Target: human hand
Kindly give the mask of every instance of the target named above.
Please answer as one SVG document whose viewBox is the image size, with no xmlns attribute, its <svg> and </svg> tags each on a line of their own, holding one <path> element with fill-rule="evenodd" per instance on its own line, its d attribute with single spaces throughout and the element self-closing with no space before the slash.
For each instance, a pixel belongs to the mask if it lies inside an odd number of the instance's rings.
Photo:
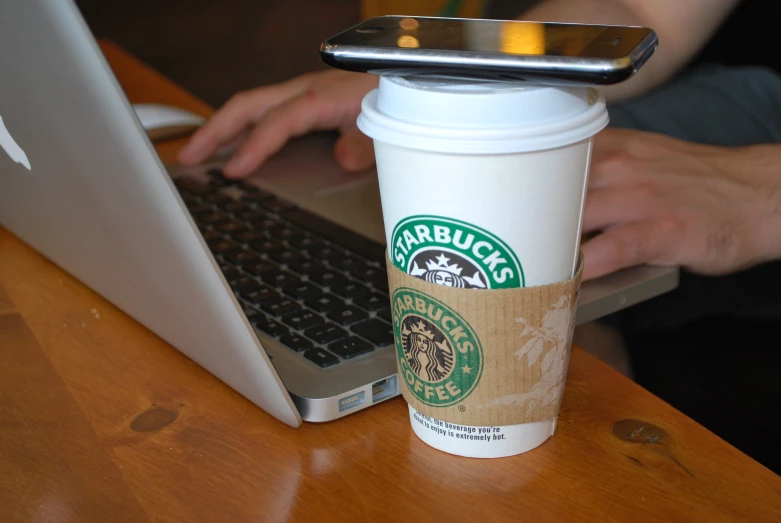
<svg viewBox="0 0 781 523">
<path fill-rule="evenodd" d="M 213 154 L 221 147 L 237 141 L 242 142 L 224 168 L 225 176 L 232 178 L 246 177 L 271 156 L 282 148 L 290 138 L 319 130 L 339 130 L 341 134 L 335 145 L 334 153 L 338 163 L 347 171 L 357 171 L 370 167 L 374 161 L 372 141 L 358 130 L 356 122 L 363 96 L 378 85 L 378 79 L 375 75 L 331 70 L 301 76 L 280 84 L 261 87 L 235 95 L 196 133 L 179 153 L 178 160 L 183 165 L 198 164 Z"/>
<path fill-rule="evenodd" d="M 714 275 L 725 274 L 781 257 L 781 146 L 770 145 L 736 148 L 704 146 L 646 132 L 608 129 L 596 136 L 584 216 L 584 232 L 604 231 L 583 244 L 585 260 L 584 278 L 591 279 L 628 267 L 643 264 L 684 267 L 699 274 Z"/>
</svg>

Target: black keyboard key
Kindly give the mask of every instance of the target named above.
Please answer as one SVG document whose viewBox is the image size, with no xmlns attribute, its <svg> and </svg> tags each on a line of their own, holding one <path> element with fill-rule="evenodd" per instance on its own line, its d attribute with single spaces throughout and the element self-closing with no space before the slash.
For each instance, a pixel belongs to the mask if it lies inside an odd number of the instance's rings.
<svg viewBox="0 0 781 523">
<path fill-rule="evenodd" d="M 325 270 L 317 270 L 307 273 L 310 280 L 325 286 L 343 286 L 348 284 L 349 280 L 344 276 L 338 272 L 331 270 L 323 269 Z"/>
<path fill-rule="evenodd" d="M 259 286 L 248 289 L 239 292 L 239 296 L 246 301 L 254 305 L 258 305 L 263 302 L 270 299 L 279 297 L 279 293 L 273 289 L 263 285 L 257 285 Z"/>
<path fill-rule="evenodd" d="M 263 274 L 270 271 L 278 270 L 279 266 L 273 262 L 267 261 L 261 261 L 261 262 L 242 266 L 242 269 L 249 274 L 254 275 L 252 276 L 262 277 Z"/>
<path fill-rule="evenodd" d="M 200 224 L 215 225 L 221 222 L 229 220 L 231 218 L 227 215 L 217 211 L 213 211 L 205 214 L 199 214 L 196 221 Z"/>
<path fill-rule="evenodd" d="M 251 247 L 261 253 L 266 254 L 273 251 L 277 250 L 281 250 L 285 249 L 285 246 L 277 241 L 266 238 L 258 240 L 256 240 L 249 243 Z"/>
<path fill-rule="evenodd" d="M 377 318 L 373 318 L 356 324 L 349 328 L 352 332 L 368 340 L 377 346 L 383 347 L 393 344 L 394 339 L 393 330 L 391 324 Z"/>
<path fill-rule="evenodd" d="M 234 264 L 240 266 L 251 266 L 262 262 L 261 257 L 256 252 L 247 250 L 240 249 L 235 251 L 230 252 L 223 255 L 224 258 Z"/>
<path fill-rule="evenodd" d="M 280 263 L 290 264 L 304 259 L 303 254 L 286 248 L 287 249 L 277 250 L 268 253 L 269 257 L 274 260 Z"/>
<path fill-rule="evenodd" d="M 259 282 L 253 278 L 245 276 L 234 282 L 231 286 L 234 291 L 239 292 L 256 288 L 260 286 Z"/>
<path fill-rule="evenodd" d="M 173 181 L 180 191 L 200 195 L 210 192 L 209 186 L 193 178 L 185 177 L 180 177 Z"/>
<path fill-rule="evenodd" d="M 282 316 L 281 321 L 287 325 L 295 329 L 302 330 L 324 323 L 325 321 L 321 316 L 312 311 L 304 309 L 299 311 Z"/>
<path fill-rule="evenodd" d="M 264 240 L 268 237 L 260 231 L 250 230 L 249 231 L 241 232 L 231 235 L 236 240 L 245 243 L 251 243 L 254 241 L 259 241 Z"/>
<path fill-rule="evenodd" d="M 229 202 L 235 201 L 232 197 L 224 193 L 215 191 L 212 191 L 208 193 L 201 196 L 202 200 L 209 203 L 217 205 L 231 203 Z"/>
<path fill-rule="evenodd" d="M 221 235 L 215 231 L 207 230 L 202 233 L 202 236 L 207 243 L 207 245 L 211 246 L 211 244 L 215 242 L 222 241 L 223 239 L 222 235 Z"/>
<path fill-rule="evenodd" d="M 269 233 L 274 239 L 291 240 L 303 236 L 303 232 L 293 227 L 289 226 L 285 224 L 279 224 L 269 229 Z"/>
<path fill-rule="evenodd" d="M 341 249 L 322 243 L 318 245 L 314 245 L 308 248 L 307 251 L 311 257 L 322 260 L 326 260 L 330 262 L 332 260 L 339 260 L 345 257 L 345 252 Z"/>
<path fill-rule="evenodd" d="M 198 219 L 198 217 L 207 214 L 211 214 L 215 210 L 209 205 L 199 203 L 192 205 L 188 206 L 188 210 L 192 216 L 196 217 L 196 222 Z"/>
<path fill-rule="evenodd" d="M 318 261 L 307 258 L 298 259 L 286 262 L 289 268 L 302 275 L 307 275 L 312 272 L 323 268 L 323 264 Z"/>
<path fill-rule="evenodd" d="M 290 244 L 308 251 L 311 249 L 324 245 L 323 243 L 312 236 L 307 234 L 301 237 L 297 237 L 289 239 Z"/>
<path fill-rule="evenodd" d="M 246 222 L 250 223 L 255 230 L 263 231 L 268 235 L 273 238 L 274 236 L 269 232 L 274 228 L 278 226 L 279 222 L 273 218 L 269 218 L 267 215 L 263 214 L 264 215 L 252 218 L 245 219 Z"/>
<path fill-rule="evenodd" d="M 346 247 L 351 254 L 357 254 L 366 259 L 378 261 L 384 259 L 386 250 L 384 246 L 340 226 L 321 217 L 298 208 L 297 210 L 284 213 L 284 219 L 309 231 L 317 233 L 321 237 L 333 243 Z"/>
<path fill-rule="evenodd" d="M 189 209 L 192 207 L 199 205 L 201 201 L 199 197 L 195 194 L 185 192 L 179 194 Z"/>
<path fill-rule="evenodd" d="M 328 259 L 329 263 L 335 267 L 343 271 L 352 273 L 364 271 L 370 266 L 366 262 L 354 256 L 347 255 L 342 257 L 334 256 Z"/>
<path fill-rule="evenodd" d="M 265 199 L 259 202 L 260 206 L 268 210 L 278 214 L 283 212 L 296 209 L 296 206 L 290 202 L 279 198 L 274 198 L 272 199 Z"/>
<path fill-rule="evenodd" d="M 278 287 L 284 287 L 290 285 L 295 286 L 302 282 L 299 278 L 290 272 L 286 272 L 278 269 L 277 270 L 267 271 L 259 276 L 262 280 L 270 285 Z"/>
<path fill-rule="evenodd" d="M 236 216 L 240 219 L 254 224 L 259 223 L 266 219 L 270 216 L 265 212 L 257 209 L 247 208 L 246 210 L 235 212 Z"/>
<path fill-rule="evenodd" d="M 310 283 L 299 280 L 296 284 L 286 284 L 282 286 L 282 290 L 287 294 L 297 299 L 308 300 L 313 300 L 318 298 L 325 293 L 318 287 Z"/>
<path fill-rule="evenodd" d="M 305 336 L 320 344 L 327 344 L 338 340 L 347 337 L 348 333 L 342 328 L 330 323 L 326 323 L 310 328 L 304 331 Z"/>
<path fill-rule="evenodd" d="M 212 186 L 219 187 L 231 185 L 237 182 L 226 178 L 225 178 L 223 173 L 220 169 L 216 168 L 211 168 L 207 172 L 210 176 L 210 183 Z"/>
<path fill-rule="evenodd" d="M 267 200 L 275 198 L 273 195 L 258 188 L 250 185 L 248 190 L 247 186 L 250 184 L 242 184 L 242 188 L 245 190 L 245 194 L 243 194 L 242 198 L 247 201 L 255 203 L 261 202 Z"/>
<path fill-rule="evenodd" d="M 383 292 L 388 293 L 389 291 L 389 287 L 387 274 L 384 270 L 383 273 L 379 274 L 372 278 L 370 280 L 374 287 Z"/>
<path fill-rule="evenodd" d="M 226 212 L 234 214 L 245 211 L 250 209 L 248 205 L 244 202 L 233 200 L 235 199 L 230 198 L 229 201 L 222 202 L 218 204 L 219 208 Z"/>
<path fill-rule="evenodd" d="M 392 322 L 392 316 L 390 308 L 385 308 L 376 312 L 377 316 L 382 319 L 388 322 Z"/>
<path fill-rule="evenodd" d="M 331 309 L 344 306 L 345 304 L 343 300 L 332 294 L 324 293 L 316 297 L 308 298 L 310 299 L 305 298 L 304 301 L 307 306 L 318 312 L 325 312 Z"/>
<path fill-rule="evenodd" d="M 290 333 L 280 337 L 280 341 L 289 348 L 290 348 L 296 352 L 300 352 L 306 350 L 312 349 L 314 345 L 311 341 L 300 335 L 294 333 Z"/>
<path fill-rule="evenodd" d="M 275 337 L 284 335 L 289 333 L 289 329 L 279 322 L 273 319 L 269 318 L 263 314 L 259 314 L 253 318 L 252 325 L 262 332 Z"/>
<path fill-rule="evenodd" d="M 231 234 L 238 234 L 249 230 L 249 226 L 243 222 L 233 220 L 221 222 L 215 225 L 214 228 L 224 233 Z"/>
<path fill-rule="evenodd" d="M 258 311 L 253 308 L 249 306 L 243 306 L 243 311 L 248 320 L 252 321 L 258 314 L 260 314 Z"/>
<path fill-rule="evenodd" d="M 330 353 L 322 349 L 312 349 L 304 352 L 304 357 L 308 359 L 323 368 L 329 367 L 338 364 L 339 362 L 338 358 Z"/>
<path fill-rule="evenodd" d="M 368 287 L 356 282 L 352 281 L 342 285 L 330 285 L 331 291 L 345 298 L 351 298 L 353 299 L 369 295 L 371 291 Z"/>
<path fill-rule="evenodd" d="M 378 279 L 387 280 L 387 272 L 385 268 L 378 268 L 367 264 L 365 267 L 351 271 L 351 275 L 357 279 L 366 282 L 374 283 Z"/>
<path fill-rule="evenodd" d="M 230 240 L 222 239 L 223 240 L 215 241 L 209 243 L 209 247 L 214 254 L 225 254 L 242 249 L 240 245 Z"/>
<path fill-rule="evenodd" d="M 275 316 L 280 316 L 295 312 L 302 310 L 299 304 L 292 300 L 281 296 L 278 296 L 266 299 L 259 304 L 259 307 L 264 311 Z"/>
<path fill-rule="evenodd" d="M 354 306 L 346 305 L 347 306 L 332 308 L 327 313 L 327 317 L 340 325 L 344 326 L 349 325 L 368 318 L 368 313 Z"/>
<path fill-rule="evenodd" d="M 239 187 L 244 191 L 248 193 L 261 193 L 264 191 L 261 191 L 258 187 L 247 182 L 239 182 Z"/>
<path fill-rule="evenodd" d="M 371 311 L 376 311 L 389 306 L 390 301 L 388 296 L 374 292 L 374 293 L 354 299 L 354 303 L 366 310 Z"/>
<path fill-rule="evenodd" d="M 243 277 L 240 272 L 236 269 L 232 267 L 228 267 L 222 270 L 223 276 L 230 286 L 231 285 L 238 280 Z"/>
<path fill-rule="evenodd" d="M 357 356 L 370 352 L 374 349 L 373 345 L 364 340 L 354 336 L 353 336 L 331 343 L 328 347 L 330 351 L 345 359 L 350 359 Z"/>
</svg>

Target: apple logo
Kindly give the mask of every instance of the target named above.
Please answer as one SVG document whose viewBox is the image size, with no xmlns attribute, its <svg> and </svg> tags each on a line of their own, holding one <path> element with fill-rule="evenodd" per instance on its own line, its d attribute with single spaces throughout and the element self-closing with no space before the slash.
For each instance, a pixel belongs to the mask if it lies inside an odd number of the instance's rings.
<svg viewBox="0 0 781 523">
<path fill-rule="evenodd" d="M 16 142 L 6 128 L 1 116 L 0 119 L 0 148 L 4 149 L 13 161 L 21 164 L 29 170 L 31 170 L 31 166 L 28 158 L 24 151 Z"/>
</svg>

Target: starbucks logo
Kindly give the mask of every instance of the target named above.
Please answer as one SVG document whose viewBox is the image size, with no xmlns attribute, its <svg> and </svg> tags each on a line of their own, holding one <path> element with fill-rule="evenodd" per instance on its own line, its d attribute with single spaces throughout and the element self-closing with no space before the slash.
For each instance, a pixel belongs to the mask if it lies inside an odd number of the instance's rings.
<svg viewBox="0 0 781 523">
<path fill-rule="evenodd" d="M 410 275 L 421 278 L 431 283 L 450 287 L 465 288 L 476 288 L 487 289 L 487 276 L 484 271 L 470 260 L 459 255 L 438 249 L 420 250 L 411 261 L 411 266 L 408 271 Z"/>
<path fill-rule="evenodd" d="M 484 289 L 518 288 L 524 286 L 524 277 L 521 264 L 516 255 L 505 242 L 489 232 L 470 224 L 453 219 L 433 216 L 414 216 L 400 222 L 395 228 L 392 235 L 391 257 L 395 266 L 408 274 L 436 284 L 457 288 Z"/>
<path fill-rule="evenodd" d="M 399 361 L 402 376 L 412 394 L 425 404 L 436 407 L 444 407 L 459 403 L 473 391 L 479 381 L 483 368 L 483 353 L 479 340 L 469 324 L 457 313 L 439 301 L 421 292 L 407 288 L 399 288 L 394 293 L 392 299 L 394 329 L 397 357 Z"/>
<path fill-rule="evenodd" d="M 401 333 L 401 343 L 405 357 L 414 373 L 421 379 L 428 382 L 437 382 L 449 376 L 453 370 L 454 354 L 453 347 L 442 331 L 425 319 L 416 315 L 409 315 L 402 320 Z"/>
</svg>

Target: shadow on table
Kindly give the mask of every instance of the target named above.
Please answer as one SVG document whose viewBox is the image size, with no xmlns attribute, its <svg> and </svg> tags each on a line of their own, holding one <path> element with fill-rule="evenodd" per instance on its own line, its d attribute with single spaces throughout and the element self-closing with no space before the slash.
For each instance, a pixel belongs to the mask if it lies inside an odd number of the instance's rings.
<svg viewBox="0 0 781 523">
<path fill-rule="evenodd" d="M 777 473 L 781 475 L 781 380 L 778 373 L 781 368 L 781 348 L 779 344 L 780 321 L 754 321 L 715 317 L 695 322 L 680 328 L 656 331 L 627 339 L 637 382 L 739 449 Z"/>
</svg>

